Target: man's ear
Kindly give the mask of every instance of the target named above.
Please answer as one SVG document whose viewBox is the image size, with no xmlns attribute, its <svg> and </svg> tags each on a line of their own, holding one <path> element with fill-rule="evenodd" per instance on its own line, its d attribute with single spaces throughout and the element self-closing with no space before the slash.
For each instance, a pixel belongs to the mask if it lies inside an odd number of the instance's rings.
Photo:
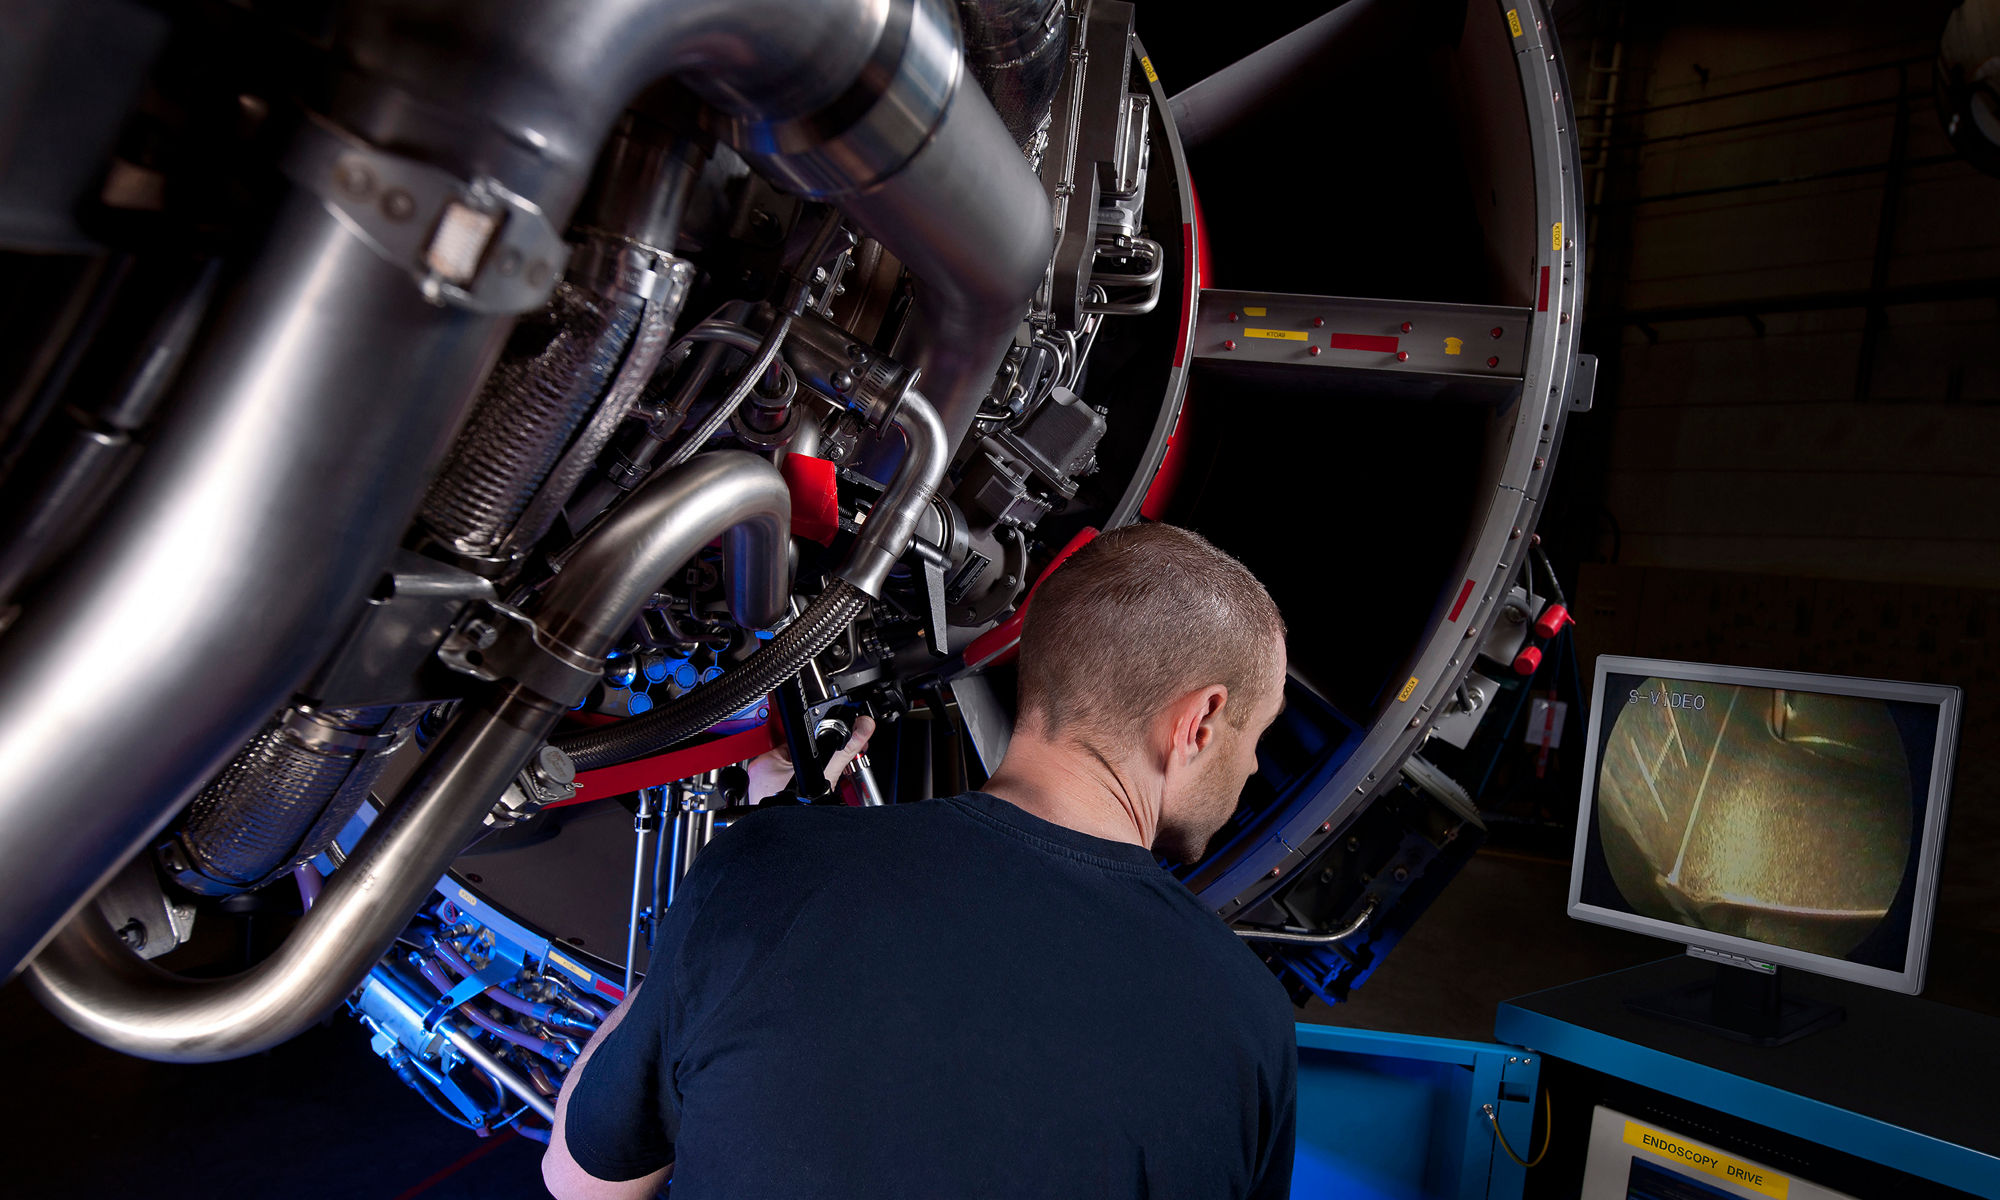
<svg viewBox="0 0 2000 1200">
<path fill-rule="evenodd" d="M 1171 757 L 1178 763 L 1185 763 L 1213 745 L 1219 733 L 1223 710 L 1229 698 L 1228 687 L 1222 684 L 1211 684 L 1187 693 L 1172 706 L 1172 740 L 1170 750 Z"/>
</svg>

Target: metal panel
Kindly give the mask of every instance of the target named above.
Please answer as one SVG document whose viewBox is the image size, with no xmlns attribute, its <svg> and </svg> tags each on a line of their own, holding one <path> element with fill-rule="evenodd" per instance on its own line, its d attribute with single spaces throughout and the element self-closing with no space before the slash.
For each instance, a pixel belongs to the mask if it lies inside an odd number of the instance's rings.
<svg viewBox="0 0 2000 1200">
<path fill-rule="evenodd" d="M 1448 1197 L 1454 1200 L 1512 1200 L 1521 1196 L 1526 1174 L 1499 1148 L 1484 1106 L 1494 1105 L 1501 1130 L 1512 1146 L 1525 1147 L 1532 1131 L 1541 1057 L 1510 1046 L 1354 1029 L 1301 1024 L 1296 1027 L 1300 1068 L 1297 1151 L 1292 1196 Z"/>
</svg>

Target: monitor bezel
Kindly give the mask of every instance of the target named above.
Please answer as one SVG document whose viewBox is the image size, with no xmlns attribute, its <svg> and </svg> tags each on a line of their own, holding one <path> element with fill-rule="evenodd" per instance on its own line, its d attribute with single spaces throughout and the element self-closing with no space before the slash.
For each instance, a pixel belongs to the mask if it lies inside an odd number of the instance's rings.
<svg viewBox="0 0 2000 1200">
<path fill-rule="evenodd" d="M 1954 686 L 1602 654 L 1595 662 L 1567 911 L 1572 918 L 1818 974 L 1910 994 L 1919 994 L 1924 987 L 1959 728 L 1962 691 Z M 1918 863 L 1909 939 L 1902 971 L 1861 964 L 1583 903 L 1581 893 L 1598 782 L 1597 767 L 1606 680 L 1611 673 L 1677 680 L 1806 691 L 1935 705 L 1940 713 Z"/>
</svg>

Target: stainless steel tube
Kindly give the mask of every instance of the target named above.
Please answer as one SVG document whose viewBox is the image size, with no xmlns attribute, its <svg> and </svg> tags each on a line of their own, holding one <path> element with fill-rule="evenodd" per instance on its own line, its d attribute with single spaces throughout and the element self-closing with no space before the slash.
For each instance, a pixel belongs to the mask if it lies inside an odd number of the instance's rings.
<svg viewBox="0 0 2000 1200">
<path fill-rule="evenodd" d="M 407 275 L 380 259 L 310 195 L 295 193 L 282 205 L 264 247 L 187 368 L 179 405 L 96 531 L 36 595 L 0 643 L 0 759 L 9 775 L 0 813 L 0 972 L 9 973 L 125 861 L 265 722 L 332 646 L 389 556 L 415 507 L 426 473 L 453 434 L 506 329 L 503 320 L 425 303 Z M 117 661 L 127 685 L 118 704 L 73 686 L 78 663 Z"/>
<path fill-rule="evenodd" d="M 905 456 L 888 490 L 875 505 L 839 577 L 872 596 L 878 596 L 890 569 L 908 548 L 918 524 L 944 476 L 952 445 L 937 413 L 924 396 L 913 389 L 907 392 L 891 421 L 905 440 Z"/>
<path fill-rule="evenodd" d="M 269 959 L 233 978 L 196 980 L 169 973 L 133 956 L 95 912 L 87 910 L 68 923 L 27 970 L 28 985 L 42 1003 L 73 1029 L 115 1050 L 164 1061 L 214 1061 L 256 1052 L 292 1037 L 359 985 L 439 879 L 504 788 L 542 745 L 562 708 L 518 685 L 506 685 L 453 722 L 397 799 L 376 821 L 290 936 Z M 789 497 L 777 468 L 752 454 L 707 455 L 654 481 L 591 537 L 549 593 L 542 620 L 575 653 L 599 659 L 653 591 L 708 542 L 722 535 L 733 559 L 726 579 L 734 607 L 750 612 L 781 611 L 787 587 Z"/>
<path fill-rule="evenodd" d="M 733 120 L 728 139 L 759 168 L 803 194 L 832 202 L 907 266 L 918 279 L 918 301 L 897 355 L 922 370 L 952 447 L 964 437 L 1053 254 L 1053 227 L 1042 185 L 985 95 L 967 78 L 950 0 L 609 0 L 580 5 L 521 0 L 442 5 L 411 0 L 379 0 L 363 5 L 349 32 L 352 52 L 375 86 L 353 92 L 335 114 L 373 141 L 423 145 L 447 161 L 487 170 L 548 211 L 568 213 L 588 164 L 620 109 L 644 86 L 672 74 Z M 461 123 L 444 127 L 437 112 L 467 114 Z"/>
<path fill-rule="evenodd" d="M 534 1088 L 530 1082 L 480 1044 L 475 1037 L 448 1020 L 438 1023 L 437 1030 L 468 1060 L 498 1081 L 504 1087 L 549 1122 L 555 1122 L 555 1109 L 553 1103 Z"/>
</svg>

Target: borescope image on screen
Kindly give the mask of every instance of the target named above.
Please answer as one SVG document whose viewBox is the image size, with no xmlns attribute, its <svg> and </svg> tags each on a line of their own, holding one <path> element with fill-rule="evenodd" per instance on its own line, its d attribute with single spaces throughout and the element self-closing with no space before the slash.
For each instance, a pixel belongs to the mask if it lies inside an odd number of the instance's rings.
<svg viewBox="0 0 2000 1200">
<path fill-rule="evenodd" d="M 1922 815 L 1906 738 L 1893 702 L 1877 699 L 1613 674 L 1607 678 L 1595 806 L 1597 841 L 1605 874 L 1626 908 L 1639 915 L 1835 958 L 1849 958 L 1867 943 L 1868 958 L 1899 965 L 1908 924 L 1905 884 Z"/>
</svg>

